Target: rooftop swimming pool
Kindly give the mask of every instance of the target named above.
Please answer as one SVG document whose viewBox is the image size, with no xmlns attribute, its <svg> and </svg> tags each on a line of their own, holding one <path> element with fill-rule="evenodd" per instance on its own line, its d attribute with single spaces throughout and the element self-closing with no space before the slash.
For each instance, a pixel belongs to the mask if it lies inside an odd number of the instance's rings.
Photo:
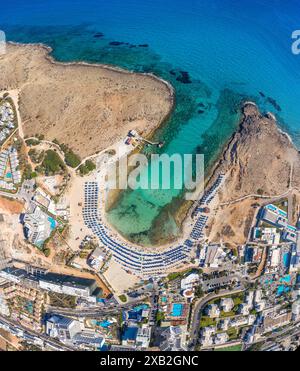
<svg viewBox="0 0 300 371">
<path fill-rule="evenodd" d="M 275 212 L 284 217 L 287 217 L 287 213 L 286 212 L 271 204 L 267 206 L 267 209 L 271 211 Z"/>
<path fill-rule="evenodd" d="M 269 204 L 271 205 L 267 205 L 267 209 L 271 211 L 277 211 L 277 207 L 274 207 L 276 206 Z"/>
</svg>

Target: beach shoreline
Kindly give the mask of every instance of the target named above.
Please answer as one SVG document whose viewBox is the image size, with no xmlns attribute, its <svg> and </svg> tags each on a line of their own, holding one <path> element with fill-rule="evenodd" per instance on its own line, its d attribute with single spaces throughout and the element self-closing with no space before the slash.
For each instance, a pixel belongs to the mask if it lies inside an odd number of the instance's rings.
<svg viewBox="0 0 300 371">
<path fill-rule="evenodd" d="M 154 74 L 150 73 L 137 72 L 135 71 L 116 66 L 103 63 L 93 63 L 81 61 L 65 62 L 61 62 L 55 58 L 52 54 L 54 50 L 53 48 L 43 43 L 24 43 L 12 41 L 8 41 L 7 44 L 17 46 L 30 46 L 35 47 L 37 46 L 47 51 L 47 55 L 45 57 L 51 64 L 65 66 L 85 66 L 96 67 L 111 71 L 116 72 L 123 74 L 141 75 L 146 76 L 162 83 L 168 88 L 170 92 L 170 96 L 174 105 L 175 97 L 175 90 L 171 83 Z M 173 107 L 168 115 L 171 113 L 174 107 Z"/>
<path fill-rule="evenodd" d="M 102 69 L 102 70 L 111 71 L 122 75 L 143 76 L 148 77 L 164 85 L 167 89 L 169 94 L 170 106 L 169 110 L 159 123 L 147 133 L 147 137 L 149 138 L 163 125 L 167 122 L 174 109 L 176 96 L 175 90 L 170 83 L 150 73 L 139 73 L 121 68 L 120 67 L 103 64 L 83 62 L 61 62 L 56 60 L 51 54 L 54 50 L 52 48 L 44 44 L 26 44 L 11 42 L 7 43 L 14 46 L 31 48 L 41 48 L 46 52 L 45 57 L 48 62 L 52 65 L 65 67 L 68 66 L 77 67 L 84 66 Z M 192 203 L 188 208 L 186 202 L 183 202 L 176 214 L 177 218 L 176 221 L 181 232 L 179 236 L 169 241 L 165 241 L 157 242 L 154 248 L 161 247 L 159 248 L 164 248 L 172 242 L 184 239 L 187 235 L 186 228 L 189 229 L 189 218 L 192 213 L 195 203 Z M 216 159 L 213 163 L 205 178 L 205 186 L 208 187 L 213 182 L 217 175 L 216 172 L 229 144 L 236 133 L 236 131 L 233 135 L 223 147 Z M 256 103 L 244 101 L 241 107 L 241 111 L 243 106 L 250 105 L 257 107 Z M 112 226 L 110 227 L 121 236 L 121 238 L 127 241 L 126 237 L 122 235 Z M 292 142 L 288 134 L 283 132 L 277 125 L 278 129 Z M 120 193 L 119 193 L 111 203 L 111 204 L 115 204 L 116 200 L 120 197 Z M 110 143 L 108 148 L 115 143 Z"/>
</svg>

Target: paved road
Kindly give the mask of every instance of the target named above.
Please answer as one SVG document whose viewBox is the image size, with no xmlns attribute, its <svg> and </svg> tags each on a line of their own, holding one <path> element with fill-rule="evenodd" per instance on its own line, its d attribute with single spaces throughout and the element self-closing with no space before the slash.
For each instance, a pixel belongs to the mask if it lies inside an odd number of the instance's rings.
<svg viewBox="0 0 300 371">
<path fill-rule="evenodd" d="M 55 314 L 59 314 L 69 316 L 81 318 L 83 317 L 92 318 L 104 316 L 108 314 L 113 315 L 111 314 L 116 314 L 120 313 L 120 310 L 129 309 L 145 302 L 140 298 L 138 300 L 134 300 L 124 304 L 120 305 L 115 304 L 110 307 L 104 306 L 106 307 L 100 307 L 85 309 L 78 310 L 74 309 L 66 309 L 57 307 L 53 307 L 49 306 L 46 308 L 48 312 Z"/>
<path fill-rule="evenodd" d="M 293 225 L 293 194 L 291 193 L 289 193 L 288 198 L 288 221 L 290 225 Z"/>
<path fill-rule="evenodd" d="M 10 319 L 0 316 L 0 324 L 4 325 L 8 328 L 6 329 L 13 334 L 15 334 L 19 331 L 21 331 L 26 335 L 28 335 L 39 339 L 43 341 L 45 345 L 48 345 L 57 350 L 66 351 L 75 351 L 76 349 L 70 346 L 67 346 L 43 334 L 41 334 L 31 330 L 29 330 L 18 323 Z"/>
</svg>

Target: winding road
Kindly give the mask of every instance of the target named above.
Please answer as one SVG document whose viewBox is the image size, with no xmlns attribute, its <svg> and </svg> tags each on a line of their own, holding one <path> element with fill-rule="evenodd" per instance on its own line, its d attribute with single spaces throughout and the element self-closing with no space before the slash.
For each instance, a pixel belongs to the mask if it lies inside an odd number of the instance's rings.
<svg viewBox="0 0 300 371">
<path fill-rule="evenodd" d="M 206 304 L 212 300 L 228 295 L 232 295 L 240 293 L 244 291 L 244 287 L 239 288 L 241 289 L 233 290 L 225 290 L 219 293 L 220 294 L 215 294 L 213 293 L 201 299 L 200 299 L 196 302 L 193 310 L 191 326 L 190 327 L 190 344 L 189 346 L 190 350 L 194 350 L 198 340 L 199 336 L 200 324 L 201 318 L 201 314 Z"/>
</svg>

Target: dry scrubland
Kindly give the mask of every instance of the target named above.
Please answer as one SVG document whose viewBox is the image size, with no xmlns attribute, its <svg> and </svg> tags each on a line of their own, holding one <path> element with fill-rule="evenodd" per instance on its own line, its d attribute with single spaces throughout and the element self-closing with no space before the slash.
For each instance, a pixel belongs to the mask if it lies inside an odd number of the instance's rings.
<svg viewBox="0 0 300 371">
<path fill-rule="evenodd" d="M 254 197 L 221 207 L 212 221 L 210 227 L 210 239 L 218 241 L 222 238 L 226 242 L 236 245 L 243 243 L 247 237 L 256 209 L 254 209 L 255 204 L 260 205 L 272 201 L 273 197 L 285 194 L 290 190 L 297 198 L 300 188 L 300 154 L 286 135 L 279 130 L 276 122 L 271 115 L 267 117 L 262 115 L 254 105 L 247 105 L 244 109 L 244 116 L 237 131 L 233 136 L 224 151 L 219 163 L 216 167 L 217 171 L 229 173 L 229 175 L 220 195 L 221 203 L 232 202 L 248 195 L 257 195 L 270 196 L 270 199 Z"/>
<path fill-rule="evenodd" d="M 155 78 L 147 75 L 129 73 L 99 66 L 93 66 L 81 64 L 63 64 L 54 62 L 49 55 L 50 49 L 39 45 L 17 45 L 9 44 L 6 55 L 0 56 L 0 90 L 20 89 L 20 106 L 21 116 L 24 123 L 24 132 L 27 137 L 37 134 L 44 134 L 46 139 L 51 140 L 55 138 L 71 147 L 80 157 L 84 158 L 108 147 L 126 135 L 129 129 L 137 129 L 140 133 L 147 135 L 160 125 L 172 109 L 173 97 L 173 92 L 169 86 Z"/>
</svg>

